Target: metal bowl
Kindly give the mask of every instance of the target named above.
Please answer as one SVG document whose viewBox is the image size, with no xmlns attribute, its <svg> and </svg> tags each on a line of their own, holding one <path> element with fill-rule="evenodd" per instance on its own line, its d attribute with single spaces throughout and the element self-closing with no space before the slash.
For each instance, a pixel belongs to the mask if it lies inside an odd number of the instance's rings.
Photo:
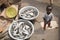
<svg viewBox="0 0 60 40">
<path fill-rule="evenodd" d="M 20 19 L 22 20 L 13 21 L 9 28 L 8 32 L 9 32 L 10 37 L 17 40 L 20 39 L 26 39 L 31 37 L 31 36 L 34 32 L 34 28 L 33 24 L 29 21 L 24 20 Z M 28 31 L 30 27 L 30 32 L 28 32 Z M 28 30 L 27 31 L 27 29 L 28 29 Z"/>
<path fill-rule="evenodd" d="M 22 10 L 19 10 L 19 16 L 24 19 L 31 20 L 32 20 L 38 17 L 39 13 L 39 11 L 36 7 L 30 6 L 26 6 L 20 9 Z"/>
</svg>

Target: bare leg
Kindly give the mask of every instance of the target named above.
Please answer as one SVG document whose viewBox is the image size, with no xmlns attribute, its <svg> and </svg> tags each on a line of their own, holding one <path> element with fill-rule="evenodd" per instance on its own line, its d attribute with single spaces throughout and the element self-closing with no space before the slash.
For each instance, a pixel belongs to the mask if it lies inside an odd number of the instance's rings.
<svg viewBox="0 0 60 40">
<path fill-rule="evenodd" d="M 50 21 L 48 24 L 48 27 L 52 28 L 51 25 Z"/>
<path fill-rule="evenodd" d="M 44 21 L 44 28 L 43 28 L 45 31 L 46 27 L 46 23 Z"/>
</svg>

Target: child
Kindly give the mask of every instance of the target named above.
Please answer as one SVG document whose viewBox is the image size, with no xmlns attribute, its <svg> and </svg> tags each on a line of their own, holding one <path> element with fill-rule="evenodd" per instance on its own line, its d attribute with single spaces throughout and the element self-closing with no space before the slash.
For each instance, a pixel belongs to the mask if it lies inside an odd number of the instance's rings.
<svg viewBox="0 0 60 40">
<path fill-rule="evenodd" d="M 46 13 L 47 12 L 44 16 L 43 18 L 44 22 L 44 28 L 43 28 L 45 31 L 46 27 L 47 23 L 49 28 L 50 26 L 53 14 L 51 13 L 52 11 L 52 6 L 48 5 L 46 9 Z"/>
</svg>

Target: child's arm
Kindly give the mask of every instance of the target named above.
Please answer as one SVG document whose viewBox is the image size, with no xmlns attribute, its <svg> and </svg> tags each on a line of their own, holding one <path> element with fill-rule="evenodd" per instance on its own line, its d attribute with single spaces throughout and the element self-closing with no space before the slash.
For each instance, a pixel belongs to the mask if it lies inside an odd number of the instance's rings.
<svg viewBox="0 0 60 40">
<path fill-rule="evenodd" d="M 51 14 L 51 19 L 50 17 L 49 23 L 53 18 L 53 14 Z"/>
<path fill-rule="evenodd" d="M 43 16 L 43 20 L 46 21 L 46 14 Z"/>
<path fill-rule="evenodd" d="M 51 21 L 53 17 L 51 15 L 51 20 L 50 18 L 49 23 Z"/>
</svg>

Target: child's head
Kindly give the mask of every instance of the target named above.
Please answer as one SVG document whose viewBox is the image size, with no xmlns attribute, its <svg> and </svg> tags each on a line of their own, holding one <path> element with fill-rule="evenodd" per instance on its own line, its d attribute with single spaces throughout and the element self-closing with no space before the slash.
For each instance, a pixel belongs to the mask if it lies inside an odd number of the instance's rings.
<svg viewBox="0 0 60 40">
<path fill-rule="evenodd" d="M 50 5 L 48 5 L 46 9 L 48 15 L 49 14 L 52 12 L 52 6 Z"/>
</svg>

